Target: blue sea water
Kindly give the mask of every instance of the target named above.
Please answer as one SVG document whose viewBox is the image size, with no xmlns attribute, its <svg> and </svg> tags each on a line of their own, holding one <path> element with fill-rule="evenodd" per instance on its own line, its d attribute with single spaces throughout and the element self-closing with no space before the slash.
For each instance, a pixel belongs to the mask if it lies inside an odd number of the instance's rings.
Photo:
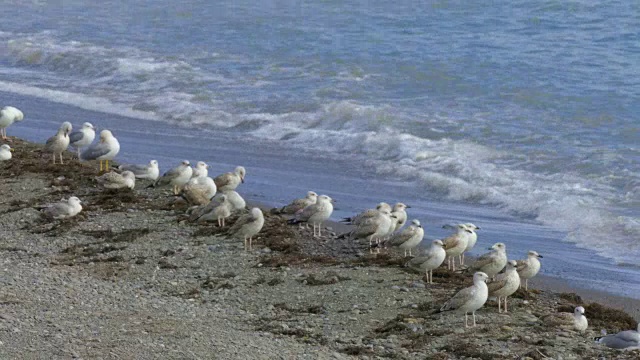
<svg viewBox="0 0 640 360">
<path fill-rule="evenodd" d="M 0 105 L 20 104 L 27 118 L 8 132 L 43 141 L 61 121 L 107 123 L 123 141 L 122 161 L 148 161 L 149 156 L 157 157 L 165 168 L 184 158 L 220 164 L 219 173 L 238 164 L 249 164 L 247 191 L 254 198 L 276 205 L 315 188 L 338 198 L 340 215 L 373 206 L 381 200 L 414 204 L 411 215 L 426 220 L 428 235 L 444 236 L 439 226 L 448 221 L 471 221 L 482 226 L 481 245 L 503 240 L 517 259 L 531 248 L 551 255 L 545 273 L 581 281 L 602 273 L 593 287 L 607 287 L 610 291 L 640 297 L 640 96 L 640 3 L 621 1 L 498 1 L 487 3 L 456 1 L 217 1 L 57 2 L 0 0 L 3 10 L 0 32 Z M 167 140 L 179 149 L 166 149 Z"/>
</svg>

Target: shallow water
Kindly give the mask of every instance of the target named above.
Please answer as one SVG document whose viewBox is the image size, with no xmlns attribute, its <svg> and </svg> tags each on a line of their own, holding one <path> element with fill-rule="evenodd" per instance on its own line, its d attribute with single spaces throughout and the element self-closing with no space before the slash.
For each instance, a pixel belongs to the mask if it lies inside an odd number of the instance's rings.
<svg viewBox="0 0 640 360">
<path fill-rule="evenodd" d="M 433 236 L 445 235 L 439 227 L 445 222 L 463 220 L 481 224 L 483 246 L 501 238 L 522 257 L 529 247 L 554 253 L 567 262 L 544 270 L 566 278 L 585 271 L 583 263 L 608 270 L 604 285 L 616 280 L 619 293 L 626 291 L 623 284 L 640 266 L 640 133 L 635 115 L 640 112 L 638 5 L 615 1 L 531 2 L 515 1 L 480 6 L 461 2 L 408 2 L 401 4 L 373 1 L 345 4 L 333 1 L 307 3 L 227 1 L 188 1 L 172 4 L 153 1 L 90 3 L 66 0 L 63 7 L 53 3 L 1 1 L 6 19 L 0 22 L 0 79 L 1 103 L 22 102 L 28 120 L 9 130 L 40 142 L 63 120 L 111 125 L 118 136 L 137 140 L 123 149 L 123 159 L 146 162 L 153 155 L 165 166 L 182 158 L 211 161 L 220 172 L 244 163 L 254 175 L 250 196 L 277 204 L 312 189 L 338 198 L 341 215 L 372 206 L 381 200 L 406 202 L 415 206 L 410 214 L 430 223 Z M 158 146 L 170 141 L 177 148 L 169 151 Z M 199 139 L 196 129 L 206 130 L 208 139 Z M 231 151 L 221 147 L 241 143 Z"/>
</svg>

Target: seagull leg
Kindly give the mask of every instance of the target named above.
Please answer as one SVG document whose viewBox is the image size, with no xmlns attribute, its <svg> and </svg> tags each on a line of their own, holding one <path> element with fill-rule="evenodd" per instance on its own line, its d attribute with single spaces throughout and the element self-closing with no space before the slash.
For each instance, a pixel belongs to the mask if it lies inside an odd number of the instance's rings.
<svg viewBox="0 0 640 360">
<path fill-rule="evenodd" d="M 507 298 L 505 295 L 504 300 L 504 310 L 505 308 L 504 312 L 507 313 L 508 311 Z"/>
<path fill-rule="evenodd" d="M 409 255 L 411 258 L 412 254 L 411 249 L 409 249 Z"/>
<path fill-rule="evenodd" d="M 80 149 L 78 146 L 77 150 L 77 154 L 79 161 L 80 159 Z"/>
<path fill-rule="evenodd" d="M 63 164 L 64 164 L 63 161 L 62 151 L 59 156 L 60 156 L 60 163 Z"/>
<path fill-rule="evenodd" d="M 251 252 L 252 248 L 252 237 L 249 237 L 249 249 Z"/>
<path fill-rule="evenodd" d="M 472 312 L 473 318 L 473 327 L 477 326 L 476 325 L 476 319 L 475 312 L 476 311 Z"/>
<path fill-rule="evenodd" d="M 247 251 L 247 239 L 245 236 L 244 241 L 244 250 Z"/>
<path fill-rule="evenodd" d="M 529 292 L 528 291 L 528 279 L 525 279 L 525 291 Z"/>
<path fill-rule="evenodd" d="M 470 327 L 468 325 L 468 316 L 466 312 L 465 313 L 465 328 L 466 328 Z"/>
<path fill-rule="evenodd" d="M 499 312 L 500 313 L 502 312 L 501 307 L 501 298 L 502 297 L 498 296 L 498 300 Z"/>
<path fill-rule="evenodd" d="M 321 234 L 322 224 L 321 222 L 318 226 L 318 237 L 321 237 Z"/>
<path fill-rule="evenodd" d="M 56 162 L 56 157 L 54 152 L 53 157 L 53 163 L 55 166 Z"/>
<path fill-rule="evenodd" d="M 102 172 L 103 164 L 102 165 L 102 160 L 99 160 L 100 168 L 100 170 L 98 171 Z"/>
</svg>

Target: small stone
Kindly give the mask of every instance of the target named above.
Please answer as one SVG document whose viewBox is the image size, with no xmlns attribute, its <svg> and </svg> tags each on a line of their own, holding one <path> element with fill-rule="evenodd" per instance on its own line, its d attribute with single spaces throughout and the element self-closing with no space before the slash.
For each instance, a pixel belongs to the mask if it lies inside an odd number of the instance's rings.
<svg viewBox="0 0 640 360">
<path fill-rule="evenodd" d="M 501 329 L 502 330 L 508 332 L 509 332 L 513 331 L 513 328 L 505 325 L 506 326 L 502 326 Z"/>
<path fill-rule="evenodd" d="M 400 286 L 394 285 L 390 288 L 393 290 L 396 290 L 397 291 L 401 290 Z"/>
</svg>

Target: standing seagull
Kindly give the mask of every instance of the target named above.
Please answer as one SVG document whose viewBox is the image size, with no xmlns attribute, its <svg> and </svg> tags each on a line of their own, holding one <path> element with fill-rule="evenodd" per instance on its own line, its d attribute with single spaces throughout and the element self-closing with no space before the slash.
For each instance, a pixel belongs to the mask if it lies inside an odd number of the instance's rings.
<svg viewBox="0 0 640 360">
<path fill-rule="evenodd" d="M 455 271 L 455 257 L 463 253 L 466 248 L 468 242 L 467 238 L 470 231 L 462 224 L 460 224 L 456 226 L 455 225 L 456 233 L 448 237 L 443 240 L 444 248 L 447 254 L 448 265 L 448 269 Z M 442 228 L 451 228 L 451 225 L 446 225 Z"/>
<path fill-rule="evenodd" d="M 129 171 L 125 171 L 120 174 L 114 171 L 111 171 L 100 176 L 96 178 L 97 182 L 106 189 L 122 189 L 126 188 L 133 189 L 135 186 L 135 175 Z"/>
<path fill-rule="evenodd" d="M 19 122 L 23 120 L 24 116 L 22 112 L 18 109 L 14 107 L 10 106 L 5 106 L 0 112 L 0 134 L 3 140 L 8 140 L 6 132 L 6 128 L 15 122 Z"/>
<path fill-rule="evenodd" d="M 205 206 L 201 208 L 195 210 L 192 214 L 190 218 L 191 221 L 212 221 L 217 220 L 219 227 L 224 227 L 225 219 L 231 215 L 232 206 L 225 195 L 220 195 L 212 200 Z"/>
<path fill-rule="evenodd" d="M 333 199 L 326 195 L 322 195 L 317 198 L 316 203 L 308 206 L 296 214 L 296 218 L 289 220 L 289 224 L 295 224 L 303 222 L 312 223 L 313 227 L 313 236 L 316 237 L 316 228 L 318 229 L 317 236 L 320 237 L 321 233 L 322 223 L 330 217 L 333 211 L 333 204 L 332 206 Z"/>
<path fill-rule="evenodd" d="M 105 161 L 104 171 L 109 170 L 109 160 L 113 160 L 120 150 L 120 145 L 118 140 L 113 135 L 111 131 L 107 130 L 102 130 L 100 134 L 100 140 L 99 142 L 88 147 L 85 151 L 81 153 L 81 160 L 99 160 L 100 164 L 100 171 L 103 171 L 103 161 Z"/>
<path fill-rule="evenodd" d="M 4 143 L 1 147 L 0 145 L 0 161 L 6 161 L 11 159 L 13 150 L 9 145 L 5 144 Z"/>
<path fill-rule="evenodd" d="M 244 239 L 244 244 L 245 250 L 252 250 L 252 237 L 259 233 L 264 224 L 264 217 L 262 211 L 258 208 L 252 208 L 250 212 L 240 217 L 233 225 L 228 232 L 231 236 Z M 248 241 L 248 248 L 247 245 L 247 239 Z"/>
<path fill-rule="evenodd" d="M 419 256 L 412 259 L 407 263 L 407 266 L 415 270 L 420 271 L 425 271 L 426 273 L 428 283 L 433 283 L 432 276 L 432 271 L 437 268 L 443 263 L 446 256 L 446 253 L 443 247 L 444 245 L 441 240 L 434 240 L 430 248 L 425 252 L 423 256 Z"/>
<path fill-rule="evenodd" d="M 233 172 L 229 172 L 218 176 L 213 179 L 217 187 L 218 191 L 234 190 L 238 187 L 240 183 L 244 183 L 245 179 L 246 171 L 244 167 L 238 166 Z"/>
<path fill-rule="evenodd" d="M 275 211 L 276 213 L 281 214 L 285 214 L 292 215 L 308 206 L 316 203 L 318 195 L 312 191 L 308 191 L 305 198 L 294 199 L 291 203 L 285 206 L 280 209 Z"/>
<path fill-rule="evenodd" d="M 161 177 L 148 187 L 158 187 L 162 186 L 171 185 L 173 188 L 174 195 L 178 195 L 181 189 L 191 178 L 193 169 L 192 169 L 188 160 L 183 160 L 181 164 L 174 168 L 164 173 L 162 177 Z"/>
<path fill-rule="evenodd" d="M 382 211 L 388 211 L 389 213 L 393 212 L 391 207 L 388 203 L 382 202 L 377 205 L 376 209 L 368 209 L 356 215 L 351 217 L 346 217 L 339 221 L 346 224 L 355 225 L 359 225 L 359 223 L 367 219 L 375 217 Z"/>
<path fill-rule="evenodd" d="M 154 181 L 158 179 L 159 175 L 159 168 L 157 160 L 151 160 L 148 164 L 144 165 L 130 164 L 119 165 L 118 170 L 123 171 L 130 171 L 134 174 L 137 179 L 141 179 L 152 180 Z"/>
<path fill-rule="evenodd" d="M 469 327 L 467 317 L 468 313 L 472 313 L 473 317 L 473 327 L 476 327 L 475 311 L 481 308 L 485 303 L 488 298 L 488 288 L 486 284 L 488 277 L 484 272 L 476 272 L 473 277 L 474 284 L 472 286 L 462 289 L 457 293 L 439 309 L 441 312 L 452 311 L 460 313 L 464 312 L 465 316 L 465 327 Z"/>
<path fill-rule="evenodd" d="M 411 207 L 402 203 L 396 203 L 393 208 L 392 213 L 395 217 L 395 224 L 394 228 L 391 232 L 397 231 L 402 228 L 405 224 L 407 220 L 407 216 L 406 209 Z"/>
<path fill-rule="evenodd" d="M 423 240 L 424 234 L 424 230 L 421 225 L 419 220 L 413 219 L 411 225 L 403 230 L 392 235 L 390 239 L 384 243 L 392 247 L 397 247 L 404 250 L 404 256 L 407 257 L 407 249 L 409 252 L 409 256 L 411 256 L 411 250 L 419 244 Z"/>
<path fill-rule="evenodd" d="M 476 231 L 477 230 L 481 229 L 475 225 L 471 223 L 465 223 L 466 228 L 470 231 L 470 232 L 467 238 L 467 246 L 465 250 L 460 256 L 460 265 L 464 265 L 465 256 L 465 253 L 471 251 L 475 245 L 478 237 Z"/>
<path fill-rule="evenodd" d="M 375 216 L 365 218 L 359 221 L 355 229 L 348 233 L 343 234 L 338 237 L 339 239 L 348 238 L 351 240 L 368 239 L 370 248 L 372 247 L 373 241 L 377 244 L 384 238 L 388 232 L 390 227 L 395 223 L 395 219 L 392 216 L 389 210 L 386 209 L 377 211 Z"/>
<path fill-rule="evenodd" d="M 504 243 L 497 243 L 488 249 L 492 250 L 491 251 L 482 255 L 469 267 L 469 271 L 481 271 L 487 274 L 492 279 L 505 267 L 507 263 L 506 246 Z"/>
<path fill-rule="evenodd" d="M 88 146 L 94 141 L 95 137 L 95 128 L 90 122 L 85 122 L 80 130 L 74 131 L 69 134 L 70 145 L 76 148 L 77 152 L 78 158 L 80 158 L 81 148 Z"/>
<path fill-rule="evenodd" d="M 488 284 L 489 294 L 491 296 L 498 296 L 498 301 L 499 313 L 502 313 L 501 304 L 501 298 L 504 298 L 504 313 L 508 312 L 507 298 L 518 290 L 520 283 L 520 278 L 516 270 L 516 260 L 510 260 L 507 264 L 505 272 L 496 276 L 495 280 Z"/>
<path fill-rule="evenodd" d="M 537 259 L 544 258 L 535 251 L 529 251 L 527 259 L 517 261 L 517 271 L 521 279 L 524 279 L 525 289 L 528 292 L 528 280 L 536 276 L 539 271 L 541 267 L 541 262 Z"/>
<path fill-rule="evenodd" d="M 51 204 L 42 210 L 44 215 L 51 218 L 56 219 L 63 219 L 72 217 L 76 215 L 81 212 L 82 208 L 80 199 L 74 196 L 66 200 L 57 203 Z"/>
<path fill-rule="evenodd" d="M 53 154 L 53 164 L 57 163 L 56 162 L 56 156 L 59 155 L 60 160 L 60 164 L 64 164 L 63 163 L 62 153 L 67 150 L 70 142 L 69 135 L 72 129 L 72 126 L 70 122 L 63 122 L 55 135 L 49 138 L 46 142 L 44 150 Z"/>
</svg>

